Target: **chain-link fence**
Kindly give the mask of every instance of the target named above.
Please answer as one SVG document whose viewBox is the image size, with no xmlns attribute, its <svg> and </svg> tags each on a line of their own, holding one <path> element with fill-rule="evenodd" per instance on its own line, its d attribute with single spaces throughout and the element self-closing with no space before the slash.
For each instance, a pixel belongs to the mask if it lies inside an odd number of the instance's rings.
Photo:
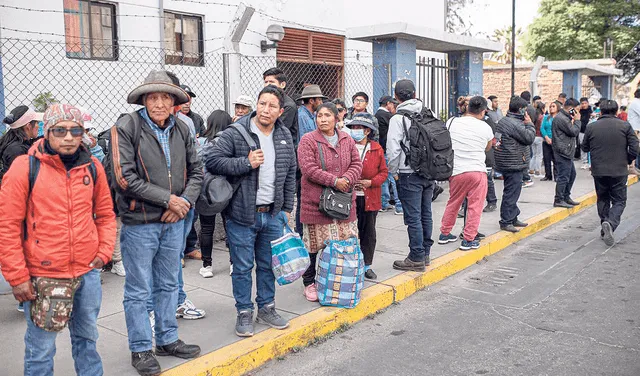
<svg viewBox="0 0 640 376">
<path fill-rule="evenodd" d="M 108 51 L 110 56 L 114 56 L 112 60 L 85 59 L 69 57 L 77 48 L 65 42 L 7 39 L 0 39 L 0 48 L 2 53 L 4 90 L 6 109 L 8 111 L 21 104 L 30 105 L 41 111 L 52 101 L 66 102 L 84 107 L 93 115 L 95 128 L 102 131 L 113 125 L 119 114 L 133 111 L 137 106 L 127 104 L 127 95 L 134 87 L 140 84 L 152 69 L 164 69 L 174 72 L 184 84 L 189 85 L 197 96 L 192 103 L 192 109 L 206 118 L 209 113 L 215 109 L 224 108 L 224 92 L 222 62 L 222 54 L 215 52 L 195 55 L 189 58 L 193 65 L 174 65 L 166 63 L 171 51 L 155 48 L 135 46 L 92 45 L 93 55 L 105 55 L 95 52 L 101 50 Z"/>
</svg>

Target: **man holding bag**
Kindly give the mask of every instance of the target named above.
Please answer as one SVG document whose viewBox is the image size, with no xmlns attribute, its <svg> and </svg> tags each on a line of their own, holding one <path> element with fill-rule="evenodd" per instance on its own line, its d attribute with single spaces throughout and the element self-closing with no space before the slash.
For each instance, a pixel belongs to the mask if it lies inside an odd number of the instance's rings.
<svg viewBox="0 0 640 376">
<path fill-rule="evenodd" d="M 256 320 L 277 329 L 285 329 L 290 324 L 275 310 L 275 277 L 271 267 L 271 242 L 281 237 L 292 210 L 296 189 L 296 167 L 294 145 L 291 134 L 279 118 L 283 114 L 284 94 L 281 89 L 273 86 L 266 86 L 259 94 L 256 111 L 240 119 L 238 124 L 244 127 L 256 143 L 258 149 L 251 149 L 239 131 L 229 129 L 223 132 L 211 150 L 207 151 L 206 167 L 210 173 L 227 176 L 232 184 L 241 182 L 225 211 L 227 218 L 227 231 L 233 265 L 232 282 L 237 311 L 236 334 L 242 337 L 250 337 L 254 334 L 252 292 L 252 271 L 255 263 L 258 313 Z"/>
<path fill-rule="evenodd" d="M 82 113 L 75 107 L 65 104 L 53 104 L 44 115 L 44 138 L 33 145 L 27 155 L 18 157 L 4 177 L 0 194 L 0 244 L 0 262 L 3 275 L 13 288 L 13 294 L 18 301 L 23 302 L 27 328 L 25 343 L 24 375 L 53 376 L 56 333 L 69 326 L 76 373 L 82 376 L 99 376 L 103 374 L 102 363 L 95 344 L 98 338 L 97 322 L 101 301 L 100 268 L 110 260 L 115 245 L 116 225 L 109 188 L 102 165 L 81 143 L 84 132 Z"/>
</svg>

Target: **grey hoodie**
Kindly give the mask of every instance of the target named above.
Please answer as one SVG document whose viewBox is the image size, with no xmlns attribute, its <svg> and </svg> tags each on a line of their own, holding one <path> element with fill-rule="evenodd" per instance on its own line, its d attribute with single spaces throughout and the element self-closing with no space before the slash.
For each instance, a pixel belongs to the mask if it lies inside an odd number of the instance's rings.
<svg viewBox="0 0 640 376">
<path fill-rule="evenodd" d="M 403 115 L 397 114 L 390 119 L 388 129 L 386 150 L 388 161 L 388 166 L 389 172 L 393 175 L 400 173 L 412 173 L 414 172 L 409 165 L 405 165 L 406 156 L 401 147 L 400 142 L 403 142 L 406 147 L 409 147 L 409 142 L 405 137 L 403 126 Z M 417 99 L 412 99 L 403 102 L 397 107 L 397 111 L 405 110 L 419 113 L 423 107 L 423 103 Z M 408 130 L 410 126 L 410 121 L 405 118 L 404 123 Z"/>
</svg>

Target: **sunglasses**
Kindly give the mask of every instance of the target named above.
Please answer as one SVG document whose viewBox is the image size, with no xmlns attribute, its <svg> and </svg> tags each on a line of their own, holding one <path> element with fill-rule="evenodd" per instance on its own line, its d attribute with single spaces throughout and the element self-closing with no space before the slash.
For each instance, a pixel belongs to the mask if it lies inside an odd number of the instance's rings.
<svg viewBox="0 0 640 376">
<path fill-rule="evenodd" d="M 71 133 L 71 136 L 76 138 L 81 137 L 82 137 L 85 132 L 84 128 L 78 127 L 74 127 L 69 129 L 60 127 L 56 127 L 58 128 L 53 128 L 49 130 L 53 135 L 54 136 L 59 138 L 66 137 L 67 133 Z"/>
</svg>

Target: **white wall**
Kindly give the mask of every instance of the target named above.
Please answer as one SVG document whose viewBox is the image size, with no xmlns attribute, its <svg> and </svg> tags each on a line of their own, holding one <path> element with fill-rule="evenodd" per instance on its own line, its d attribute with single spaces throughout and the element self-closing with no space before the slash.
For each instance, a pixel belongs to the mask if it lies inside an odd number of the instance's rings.
<svg viewBox="0 0 640 376">
<path fill-rule="evenodd" d="M 158 17 L 160 0 L 104 1 L 116 5 L 118 38 L 121 48 L 118 62 L 89 60 L 67 59 L 64 48 L 63 0 L 2 0 L 2 4 L 19 7 L 55 11 L 51 12 L 37 12 L 5 8 L 0 11 L 0 27 L 48 34 L 30 34 L 0 29 L 1 38 L 27 39 L 48 42 L 5 42 L 2 46 L 5 102 L 9 110 L 21 103 L 28 104 L 39 93 L 49 91 L 59 100 L 81 105 L 93 111 L 96 124 L 104 129 L 112 125 L 119 113 L 130 111 L 135 107 L 126 105 L 126 96 L 130 90 L 142 81 L 149 70 L 161 68 L 165 60 L 158 50 L 162 45 L 161 25 L 162 19 Z M 259 46 L 268 25 L 276 23 L 286 26 L 344 35 L 346 28 L 389 22 L 408 22 L 444 30 L 444 0 L 413 0 L 403 2 L 402 9 L 396 9 L 394 3 L 383 0 L 372 0 L 365 2 L 353 2 L 345 0 L 317 0 L 312 3 L 306 0 L 244 0 L 245 4 L 255 7 L 256 11 L 240 46 L 242 55 L 263 57 L 267 61 L 275 61 L 275 49 L 262 54 Z M 165 66 L 169 70 L 173 70 L 191 86 L 198 96 L 193 105 L 194 110 L 204 116 L 223 105 L 223 90 L 221 49 L 230 22 L 236 11 L 236 6 L 207 5 L 187 0 L 164 0 L 164 10 L 203 16 L 204 49 L 206 56 L 206 67 Z M 359 64 L 346 69 L 346 89 L 348 98 L 362 84 L 351 81 L 350 70 L 366 73 L 371 61 L 371 43 L 346 41 L 346 61 Z M 251 91 L 261 87 L 261 78 L 258 70 L 243 65 L 243 83 Z M 235 5 L 241 0 L 224 0 L 223 2 Z M 373 90 L 368 86 L 357 90 Z"/>
</svg>

